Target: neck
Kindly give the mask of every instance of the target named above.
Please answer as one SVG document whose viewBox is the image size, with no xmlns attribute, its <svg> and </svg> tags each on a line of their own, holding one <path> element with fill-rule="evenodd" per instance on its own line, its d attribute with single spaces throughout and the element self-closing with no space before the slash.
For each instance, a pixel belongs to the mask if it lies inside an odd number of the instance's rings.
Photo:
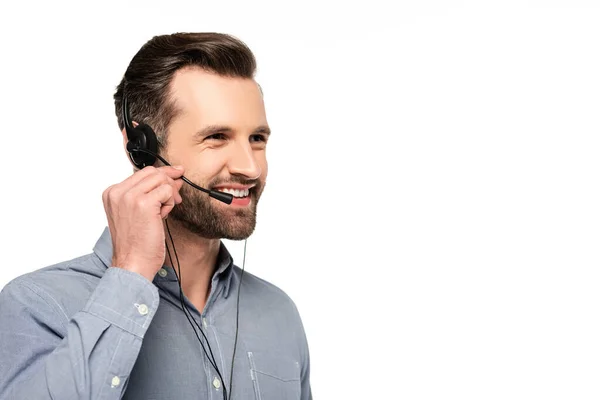
<svg viewBox="0 0 600 400">
<path fill-rule="evenodd" d="M 184 228 L 175 219 L 168 219 L 168 225 L 177 254 L 177 258 L 170 240 L 169 233 L 165 225 L 165 235 L 169 252 L 172 259 L 169 259 L 169 253 L 167 253 L 165 260 L 165 265 L 173 267 L 179 277 L 184 295 L 192 302 L 199 312 L 203 312 L 204 308 L 209 296 L 211 287 L 211 280 L 215 271 L 220 245 L 220 239 L 206 239 L 192 233 Z M 180 263 L 178 269 L 177 259 Z"/>
</svg>

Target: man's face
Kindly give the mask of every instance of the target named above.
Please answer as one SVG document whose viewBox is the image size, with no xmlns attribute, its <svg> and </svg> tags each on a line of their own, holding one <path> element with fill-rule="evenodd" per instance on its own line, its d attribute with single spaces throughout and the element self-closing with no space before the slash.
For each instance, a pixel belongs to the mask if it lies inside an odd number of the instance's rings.
<svg viewBox="0 0 600 400">
<path fill-rule="evenodd" d="M 255 229 L 257 204 L 266 182 L 267 171 L 266 144 L 269 134 L 262 94 L 256 82 L 250 79 L 223 77 L 195 68 L 178 71 L 173 80 L 171 91 L 180 113 L 170 125 L 164 157 L 172 165 L 181 165 L 185 168 L 184 176 L 194 183 L 204 188 L 228 192 L 235 196 L 230 206 L 184 183 L 180 191 L 183 201 L 171 211 L 170 216 L 183 224 L 185 228 L 205 238 L 220 238 L 239 240 L 249 237 Z"/>
</svg>

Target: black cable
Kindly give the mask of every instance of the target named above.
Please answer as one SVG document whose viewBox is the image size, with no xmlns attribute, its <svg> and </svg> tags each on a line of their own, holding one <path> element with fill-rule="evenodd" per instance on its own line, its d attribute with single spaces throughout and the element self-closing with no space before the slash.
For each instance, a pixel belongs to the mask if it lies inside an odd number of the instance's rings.
<svg viewBox="0 0 600 400">
<path fill-rule="evenodd" d="M 237 344 L 238 333 L 239 319 L 239 302 L 241 285 L 245 267 L 246 251 L 247 238 L 244 242 L 244 251 L 243 264 L 242 271 L 240 277 L 240 282 L 238 286 L 237 302 L 236 311 L 236 331 L 234 344 L 234 348 L 232 358 L 230 378 L 230 385 L 229 389 L 230 397 L 232 392 L 233 370 L 234 363 Z"/>
<path fill-rule="evenodd" d="M 182 281 L 180 277 L 181 276 L 180 265 L 174 244 L 174 243 L 167 221 L 165 220 L 166 226 L 177 261 L 179 277 L 175 270 L 172 258 L 165 239 L 166 250 L 171 264 L 179 284 L 180 292 L 180 302 L 185 315 L 193 329 L 196 336 L 208 358 L 208 355 L 190 319 L 192 319 L 202 334 L 206 341 L 212 356 L 212 362 L 209 357 L 209 361 L 219 375 L 222 383 L 223 379 L 216 365 L 216 361 L 213 354 L 208 341 L 202 330 L 193 316 L 185 304 L 183 298 Z M 229 399 L 231 399 L 234 364 L 237 346 L 237 342 L 239 327 L 239 304 L 241 285 L 245 268 L 247 242 L 247 238 L 244 242 L 244 253 L 242 271 L 240 277 L 240 282 L 238 287 L 236 311 L 236 329 L 232 359 L 229 386 Z M 225 400 L 227 400 L 227 392 L 225 384 L 224 386 L 224 394 Z M 185 313 L 186 309 L 190 316 Z"/>
<path fill-rule="evenodd" d="M 176 273 L 167 243 L 165 243 L 169 258 L 179 284 L 180 292 L 180 302 L 185 315 L 193 329 L 196 336 L 201 345 L 203 350 L 209 361 L 217 373 L 223 384 L 223 396 L 225 400 L 227 400 L 227 390 L 219 369 L 216 364 L 216 361 L 208 340 L 206 336 L 186 305 L 183 299 L 183 292 L 181 282 L 181 280 L 178 275 L 181 275 L 179 260 L 171 233 L 166 220 L 165 221 L 166 226 L 172 244 L 179 272 L 179 274 Z M 206 341 L 212 360 L 209 356 L 203 343 L 197 333 L 192 322 L 193 321 Z"/>
<path fill-rule="evenodd" d="M 166 225 L 177 263 L 179 275 L 175 270 L 172 258 L 165 238 L 165 245 L 169 258 L 177 279 L 180 290 L 180 302 L 185 315 L 193 329 L 196 336 L 201 345 L 204 352 L 223 383 L 223 391 L 224 399 L 227 400 L 227 388 L 219 369 L 216 364 L 216 360 L 209 343 L 208 339 L 186 305 L 183 298 L 183 294 L 182 285 L 180 277 L 181 274 L 180 265 L 172 236 L 166 220 L 165 221 Z M 232 358 L 229 387 L 230 399 L 232 387 L 234 363 L 237 346 L 238 331 L 239 325 L 239 304 L 241 284 L 245 268 L 246 252 L 247 240 L 244 241 L 244 253 L 242 271 L 240 277 L 240 282 L 238 288 L 236 311 L 236 329 L 233 353 Z M 195 184 L 182 175 L 181 178 L 182 180 L 198 190 L 208 193 L 212 197 L 216 197 L 228 204 L 231 202 L 231 198 L 225 201 L 223 196 L 232 197 L 228 194 L 223 194 L 219 192 L 210 191 Z M 166 165 L 171 166 L 165 159 L 158 154 L 144 149 L 135 148 L 130 150 L 146 153 L 154 156 Z M 194 327 L 193 322 L 198 328 L 198 329 L 206 341 L 211 357 L 209 357 L 205 347 Z"/>
<path fill-rule="evenodd" d="M 192 319 L 206 340 L 210 351 L 210 345 L 203 332 L 195 319 L 191 314 L 191 312 L 185 303 L 184 303 L 182 287 L 181 286 L 181 282 L 178 276 L 176 271 L 174 269 L 174 272 L 179 283 L 180 295 L 179 299 L 183 310 L 185 315 L 193 329 L 199 341 L 203 348 L 205 354 L 208 356 L 203 344 L 199 337 L 192 323 Z M 217 370 L 216 361 L 213 354 L 212 361 L 209 357 L 209 361 L 213 367 Z M 171 264 L 173 265 L 172 257 L 168 248 L 166 240 L 165 241 L 165 245 L 167 246 L 167 250 Z M 181 275 L 181 271 L 179 269 L 179 275 Z M 212 356 L 212 350 L 211 353 Z"/>
<path fill-rule="evenodd" d="M 205 338 L 204 334 L 196 321 L 192 315 L 189 309 L 185 304 L 183 300 L 181 287 L 180 290 L 180 298 L 179 298 L 181 305 L 183 311 L 194 332 L 197 339 L 201 345 L 203 350 L 209 361 L 209 362 L 217 372 L 219 372 L 218 368 L 215 363 L 214 356 L 212 360 L 211 359 L 206 351 L 206 349 L 197 332 L 192 321 L 193 320 L 196 325 Z M 169 251 L 169 257 L 171 261 L 172 259 Z M 227 400 L 226 397 L 226 393 L 224 393 L 225 400 Z M 210 347 L 208 340 L 207 341 L 207 345 Z M 178 274 L 174 271 L 176 275 Z M 165 243 L 166 245 L 166 240 Z M 187 309 L 187 314 L 186 312 Z"/>
<path fill-rule="evenodd" d="M 165 222 L 174 252 L 177 261 L 178 273 L 174 271 L 179 284 L 180 292 L 180 298 L 182 305 L 184 304 L 183 299 L 182 280 L 182 276 L 180 268 L 180 265 L 172 236 L 170 230 L 168 226 L 168 223 L 165 219 Z M 207 338 L 195 319 L 191 314 L 190 310 L 186 307 L 188 312 L 192 318 L 194 322 L 202 334 L 208 345 L 211 353 L 213 363 L 211 364 L 217 369 L 216 365 L 216 361 L 213 353 L 211 348 Z M 171 264 L 174 267 L 172 260 L 169 253 Z"/>
</svg>

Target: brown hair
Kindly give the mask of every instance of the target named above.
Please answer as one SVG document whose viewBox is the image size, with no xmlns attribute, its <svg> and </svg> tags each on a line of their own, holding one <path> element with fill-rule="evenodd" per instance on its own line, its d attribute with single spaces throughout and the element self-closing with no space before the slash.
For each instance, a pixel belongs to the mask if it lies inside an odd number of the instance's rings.
<svg viewBox="0 0 600 400">
<path fill-rule="evenodd" d="M 155 36 L 143 45 L 131 61 L 114 95 L 115 111 L 120 129 L 124 128 L 122 114 L 122 96 L 127 96 L 131 121 L 149 124 L 156 133 L 159 144 L 159 150 L 164 147 L 169 125 L 177 115 L 177 110 L 170 96 L 170 84 L 176 71 L 186 67 L 195 66 L 222 76 L 246 78 L 253 78 L 256 70 L 256 61 L 252 52 L 244 42 L 230 35 L 218 33 L 175 33 L 175 34 Z"/>
</svg>

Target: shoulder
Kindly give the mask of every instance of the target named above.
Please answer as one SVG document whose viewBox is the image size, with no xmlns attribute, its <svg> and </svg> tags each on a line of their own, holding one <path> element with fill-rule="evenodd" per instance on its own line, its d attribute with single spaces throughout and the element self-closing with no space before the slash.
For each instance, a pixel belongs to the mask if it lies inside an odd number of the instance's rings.
<svg viewBox="0 0 600 400">
<path fill-rule="evenodd" d="M 50 310 L 68 320 L 70 316 L 80 309 L 99 282 L 107 268 L 102 268 L 102 264 L 95 254 L 91 253 L 86 255 L 41 268 L 37 270 L 18 276 L 5 285 L 0 292 L 0 302 L 3 306 L 18 305 L 33 310 L 37 307 L 43 309 Z"/>
<path fill-rule="evenodd" d="M 252 325 L 258 327 L 259 335 L 262 339 L 270 332 L 276 332 L 279 338 L 286 337 L 294 341 L 305 342 L 303 322 L 295 302 L 284 290 L 272 283 L 251 273 L 244 271 L 241 282 L 240 303 L 240 308 L 246 315 L 250 315 L 252 319 Z M 239 279 L 241 275 L 241 269 L 234 267 L 236 284 L 232 286 L 231 296 L 236 300 Z"/>
<path fill-rule="evenodd" d="M 297 315 L 297 309 L 295 304 L 291 297 L 283 290 L 274 284 L 247 271 L 243 271 L 243 276 L 240 268 L 235 265 L 235 275 L 238 283 L 241 277 L 242 296 L 243 294 L 245 301 L 249 301 L 258 306 L 266 307 L 271 310 L 280 310 Z"/>
</svg>

